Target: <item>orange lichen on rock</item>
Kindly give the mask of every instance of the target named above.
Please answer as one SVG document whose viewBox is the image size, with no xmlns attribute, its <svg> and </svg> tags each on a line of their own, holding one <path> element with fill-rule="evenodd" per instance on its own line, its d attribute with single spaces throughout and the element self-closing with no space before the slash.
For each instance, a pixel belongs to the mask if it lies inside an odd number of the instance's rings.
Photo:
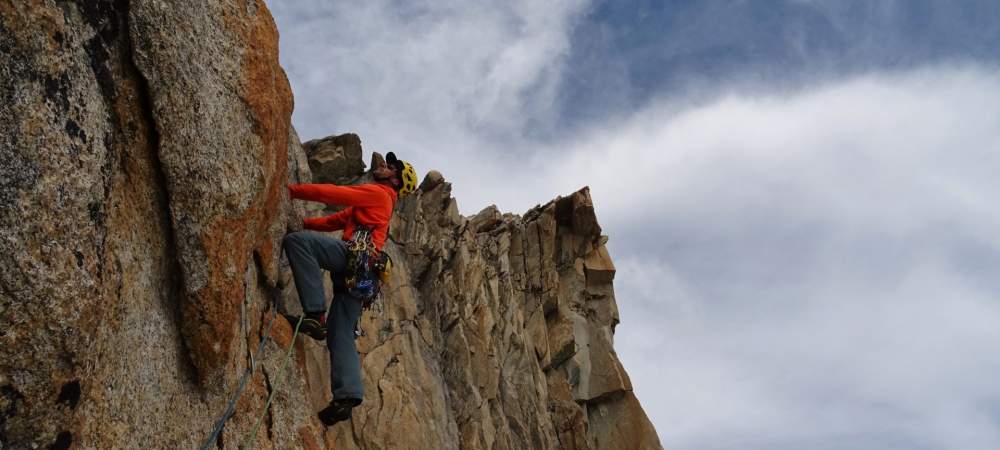
<svg viewBox="0 0 1000 450">
<path fill-rule="evenodd" d="M 283 348 L 287 348 L 291 342 L 292 335 L 294 331 L 291 324 L 287 321 L 280 317 L 275 317 L 276 322 L 270 332 L 270 338 L 279 346 Z"/>
<path fill-rule="evenodd" d="M 248 294 L 244 286 L 244 274 L 254 254 L 259 257 L 257 270 L 272 284 L 277 280 L 276 252 L 284 229 L 283 224 L 273 219 L 284 209 L 285 194 L 284 189 L 288 168 L 287 151 L 292 101 L 290 87 L 284 72 L 278 63 L 278 36 L 276 26 L 262 1 L 256 1 L 254 9 L 225 10 L 224 22 L 244 48 L 238 76 L 240 97 L 249 115 L 249 130 L 256 136 L 254 148 L 245 149 L 256 156 L 262 178 L 256 180 L 254 193 L 248 204 L 235 215 L 217 215 L 205 226 L 201 227 L 200 243 L 208 269 L 204 284 L 185 305 L 185 319 L 192 321 L 185 334 L 203 380 L 215 378 L 221 373 L 231 373 L 235 365 L 232 345 L 241 306 Z M 259 324 L 260 317 L 251 319 Z"/>
<path fill-rule="evenodd" d="M 309 426 L 303 426 L 298 429 L 298 434 L 301 440 L 303 447 L 308 450 L 318 450 L 331 449 L 334 447 L 321 447 L 317 442 L 313 430 L 311 430 Z"/>
</svg>

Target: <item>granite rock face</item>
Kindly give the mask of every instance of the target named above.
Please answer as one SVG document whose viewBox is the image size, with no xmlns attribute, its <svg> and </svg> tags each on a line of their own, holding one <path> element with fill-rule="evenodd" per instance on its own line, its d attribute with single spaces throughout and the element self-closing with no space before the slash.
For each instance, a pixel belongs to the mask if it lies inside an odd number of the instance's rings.
<svg viewBox="0 0 1000 450">
<path fill-rule="evenodd" d="M 272 284 L 276 274 L 276 243 L 285 230 L 282 221 L 273 219 L 273 211 L 280 211 L 286 177 L 288 128 L 292 105 L 289 83 L 277 62 L 278 34 L 272 19 L 262 2 L 185 0 L 166 3 L 158 1 L 134 1 L 129 4 L 128 19 L 134 62 L 146 83 L 158 137 L 158 153 L 170 198 L 170 214 L 185 293 L 182 311 L 184 335 L 203 385 L 217 389 L 228 385 L 235 368 L 233 356 L 239 350 L 237 321 L 217 320 L 236 317 L 245 296 L 247 269 L 253 264 Z"/>
<path fill-rule="evenodd" d="M 330 399 L 326 347 L 303 337 L 292 341 L 292 328 L 274 312 L 300 309 L 288 269 L 280 260 L 280 237 L 323 207 L 288 200 L 284 184 L 316 180 L 364 180 L 359 137 L 344 135 L 306 143 L 310 159 L 289 123 L 293 99 L 277 57 L 277 29 L 260 0 L 0 1 L 0 174 L 0 448 L 175 448 L 244 446 L 259 416 L 263 418 L 253 445 L 263 448 L 659 448 L 656 434 L 634 396 L 627 375 L 613 351 L 613 330 L 618 321 L 612 285 L 614 272 L 586 189 L 516 216 L 490 207 L 472 217 L 461 217 L 444 176 L 432 170 L 416 193 L 398 204 L 388 247 L 396 263 L 380 312 L 366 312 L 360 340 L 367 394 L 352 420 L 325 429 L 314 415 Z M 207 440 L 248 368 L 255 369 L 216 441 Z M 286 373 L 280 369 L 287 350 L 295 353 Z"/>
<path fill-rule="evenodd" d="M 293 102 L 286 79 L 277 62 L 277 30 L 262 1 L 100 1 L 81 2 L 0 2 L 0 173 L 0 284 L 0 448 L 134 448 L 141 442 L 164 448 L 191 448 L 207 436 L 258 341 L 269 300 L 262 292 L 278 278 L 277 248 L 284 231 L 288 200 L 283 185 L 296 174 L 309 174 L 302 155 L 288 123 Z M 228 430 L 248 429 L 249 410 L 260 405 L 268 388 L 264 375 L 255 376 Z M 286 423 L 293 431 L 310 422 L 311 411 L 304 408 Z"/>
</svg>

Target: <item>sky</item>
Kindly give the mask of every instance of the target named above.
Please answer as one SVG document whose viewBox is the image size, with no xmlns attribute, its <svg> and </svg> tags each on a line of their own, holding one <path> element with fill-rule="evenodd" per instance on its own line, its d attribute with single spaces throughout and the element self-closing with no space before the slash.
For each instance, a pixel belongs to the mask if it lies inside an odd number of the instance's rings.
<svg viewBox="0 0 1000 450">
<path fill-rule="evenodd" d="M 366 151 L 394 151 L 422 172 L 436 168 L 451 182 L 462 214 L 474 214 L 491 203 L 516 214 L 589 185 L 617 270 L 615 289 L 621 317 L 614 343 L 664 447 L 672 449 L 1000 449 L 1000 209 L 994 200 L 1000 189 L 1000 2 L 907 0 L 756 0 L 652 1 L 516 0 L 508 2 L 267 0 L 279 27 L 281 59 L 296 98 L 293 123 L 303 140 L 348 132 L 359 133 Z"/>
</svg>

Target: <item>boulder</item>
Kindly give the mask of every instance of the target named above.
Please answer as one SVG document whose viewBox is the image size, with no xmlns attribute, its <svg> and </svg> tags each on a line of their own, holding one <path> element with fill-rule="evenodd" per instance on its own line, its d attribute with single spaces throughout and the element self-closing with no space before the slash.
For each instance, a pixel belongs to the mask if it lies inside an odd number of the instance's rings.
<svg viewBox="0 0 1000 450">
<path fill-rule="evenodd" d="M 339 135 L 312 140 L 302 144 L 308 158 L 310 169 L 313 175 L 313 181 L 319 183 L 330 183 L 340 185 L 350 184 L 365 172 L 365 166 L 363 162 L 361 141 L 358 135 L 353 133 L 347 133 Z M 373 167 L 377 161 L 373 160 Z"/>
</svg>

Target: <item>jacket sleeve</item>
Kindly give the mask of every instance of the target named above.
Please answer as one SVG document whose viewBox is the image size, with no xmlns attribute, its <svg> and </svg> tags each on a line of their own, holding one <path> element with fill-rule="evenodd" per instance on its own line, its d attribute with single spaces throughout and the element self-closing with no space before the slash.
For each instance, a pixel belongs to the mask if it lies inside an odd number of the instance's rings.
<svg viewBox="0 0 1000 450">
<path fill-rule="evenodd" d="M 303 221 L 303 228 L 318 231 L 336 231 L 344 228 L 348 218 L 350 217 L 353 212 L 353 208 L 348 208 L 341 211 L 324 217 L 306 218 Z"/>
<path fill-rule="evenodd" d="M 319 202 L 327 204 L 347 206 L 368 207 L 383 205 L 387 200 L 386 192 L 378 186 L 373 184 L 368 184 L 345 186 L 340 186 L 329 184 L 292 184 L 287 186 L 292 198 Z"/>
</svg>

